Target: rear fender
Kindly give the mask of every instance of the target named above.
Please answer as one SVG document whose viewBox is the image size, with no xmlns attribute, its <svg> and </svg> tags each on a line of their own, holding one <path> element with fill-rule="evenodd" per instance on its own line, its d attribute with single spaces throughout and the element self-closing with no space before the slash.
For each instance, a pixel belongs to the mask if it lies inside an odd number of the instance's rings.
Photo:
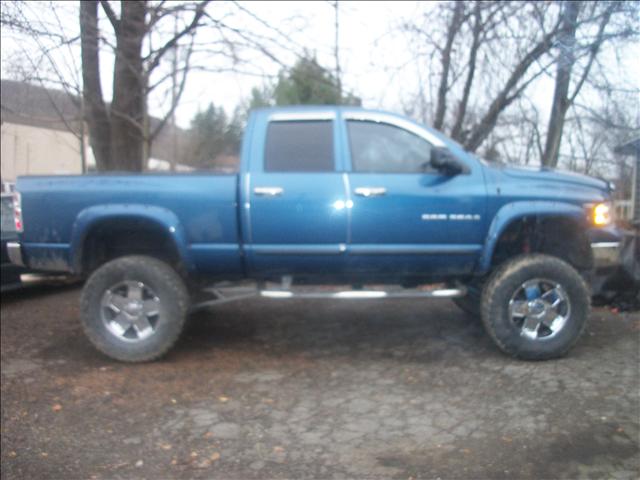
<svg viewBox="0 0 640 480">
<path fill-rule="evenodd" d="M 195 268 L 188 253 L 186 236 L 184 230 L 175 213 L 165 208 L 154 206 L 131 204 L 109 204 L 89 207 L 79 213 L 73 225 L 70 246 L 72 271 L 76 273 L 81 273 L 82 267 L 83 250 L 86 238 L 90 231 L 102 222 L 114 220 L 142 220 L 153 223 L 170 235 L 178 253 L 181 261 L 187 270 L 191 271 Z"/>
</svg>

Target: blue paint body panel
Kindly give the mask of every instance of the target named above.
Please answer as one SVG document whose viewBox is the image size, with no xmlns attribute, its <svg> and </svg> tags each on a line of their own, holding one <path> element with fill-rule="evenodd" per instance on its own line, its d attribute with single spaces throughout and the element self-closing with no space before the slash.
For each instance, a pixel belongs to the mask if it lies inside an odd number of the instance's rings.
<svg viewBox="0 0 640 480">
<path fill-rule="evenodd" d="M 21 239 L 27 260 L 44 255 L 36 245 L 46 243 L 56 250 L 68 249 L 66 270 L 77 272 L 84 239 L 91 229 L 106 221 L 121 219 L 138 219 L 153 223 L 171 234 L 185 266 L 191 271 L 211 272 L 218 266 L 226 273 L 243 274 L 237 216 L 237 175 L 196 174 L 160 175 L 145 174 L 141 175 L 103 175 L 36 177 L 19 177 L 17 185 L 22 197 L 23 217 L 26 221 Z M 55 263 L 56 270 L 60 270 L 60 263 Z"/>
<path fill-rule="evenodd" d="M 21 193 L 25 230 L 20 236 L 25 257 L 31 267 L 80 272 L 87 234 L 102 223 L 123 220 L 141 220 L 169 233 L 185 268 L 191 273 L 214 278 L 267 277 L 287 274 L 344 277 L 457 277 L 487 273 L 498 238 L 511 222 L 525 216 L 564 216 L 583 222 L 591 241 L 614 241 L 620 236 L 615 227 L 592 229 L 586 224 L 584 204 L 609 200 L 606 182 L 584 176 L 548 170 L 534 170 L 489 165 L 440 133 L 393 114 L 383 114 L 403 121 L 409 128 L 443 145 L 466 170 L 457 176 L 432 173 L 353 173 L 345 118 L 358 112 L 380 114 L 385 112 L 326 106 L 265 109 L 253 111 L 248 121 L 242 146 L 240 172 L 236 175 L 216 175 L 212 173 L 19 177 L 17 188 Z M 287 116 L 319 115 L 333 123 L 334 171 L 320 173 L 268 172 L 263 168 L 266 134 L 269 123 Z M 355 190 L 362 187 L 385 188 L 385 196 L 369 197 L 355 195 Z M 279 187 L 283 191 L 274 197 L 255 195 L 255 187 Z"/>
</svg>

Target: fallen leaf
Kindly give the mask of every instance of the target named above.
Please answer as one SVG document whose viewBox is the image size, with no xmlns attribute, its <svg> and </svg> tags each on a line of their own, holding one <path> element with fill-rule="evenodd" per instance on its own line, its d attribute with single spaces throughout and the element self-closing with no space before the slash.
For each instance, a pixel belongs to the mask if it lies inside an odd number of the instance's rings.
<svg viewBox="0 0 640 480">
<path fill-rule="evenodd" d="M 195 452 L 191 452 L 190 457 L 192 458 L 196 458 L 198 455 L 198 453 L 194 451 Z"/>
<path fill-rule="evenodd" d="M 62 410 L 62 405 L 58 404 L 56 404 L 52 406 L 52 410 L 55 412 Z"/>
<path fill-rule="evenodd" d="M 171 465 L 177 465 L 177 459 L 173 458 L 171 461 Z"/>
<path fill-rule="evenodd" d="M 210 457 L 209 457 L 211 461 L 217 461 L 220 457 L 220 453 L 216 452 L 215 452 L 213 453 L 212 453 Z"/>
<path fill-rule="evenodd" d="M 8 456 L 12 458 L 16 457 L 17 455 L 18 454 L 14 451 L 10 451 L 12 452 L 9 452 Z"/>
<path fill-rule="evenodd" d="M 228 401 L 229 399 L 228 397 L 224 396 L 220 396 L 218 397 L 219 401 L 224 403 Z"/>
<path fill-rule="evenodd" d="M 41 452 L 41 456 L 45 458 L 48 457 L 48 453 L 46 452 Z"/>
</svg>

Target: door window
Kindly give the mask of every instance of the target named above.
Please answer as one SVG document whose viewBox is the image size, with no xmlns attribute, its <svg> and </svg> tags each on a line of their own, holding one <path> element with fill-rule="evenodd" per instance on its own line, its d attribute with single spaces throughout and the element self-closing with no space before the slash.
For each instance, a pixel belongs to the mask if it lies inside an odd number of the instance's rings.
<svg viewBox="0 0 640 480">
<path fill-rule="evenodd" d="M 267 132 L 264 166 L 265 172 L 334 172 L 333 122 L 324 121 L 284 121 L 270 122 Z"/>
<path fill-rule="evenodd" d="M 351 151 L 352 169 L 355 172 L 386 173 L 422 173 L 431 171 L 430 164 L 431 144 L 422 138 L 404 129 L 388 124 L 367 121 L 349 120 L 347 124 Z"/>
</svg>

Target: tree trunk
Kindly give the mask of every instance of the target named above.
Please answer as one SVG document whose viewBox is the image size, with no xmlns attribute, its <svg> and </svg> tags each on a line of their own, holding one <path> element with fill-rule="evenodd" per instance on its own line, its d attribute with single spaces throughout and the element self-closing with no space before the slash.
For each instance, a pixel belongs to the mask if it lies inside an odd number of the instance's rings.
<svg viewBox="0 0 640 480">
<path fill-rule="evenodd" d="M 113 163 L 116 170 L 133 171 L 143 171 L 143 166 L 144 124 L 145 86 L 143 78 L 142 45 L 146 30 L 146 1 L 123 1 L 121 3 L 121 18 L 119 26 L 116 32 L 116 52 L 114 76 L 113 101 L 111 107 L 111 139 Z"/>
<path fill-rule="evenodd" d="M 83 93 L 86 109 L 86 119 L 89 129 L 89 138 L 96 162 L 96 166 L 99 171 L 103 171 L 112 169 L 111 140 L 111 128 L 106 106 L 103 100 L 100 77 L 98 41 L 98 19 L 97 12 L 98 6 L 97 1 L 82 1 L 80 5 L 81 46 L 83 89 Z"/>
<path fill-rule="evenodd" d="M 442 52 L 442 72 L 439 85 L 438 92 L 436 112 L 433 126 L 440 131 L 443 127 L 446 110 L 446 99 L 448 91 L 448 85 L 449 73 L 451 62 L 451 56 L 454 40 L 461 26 L 464 9 L 464 2 L 460 1 L 455 3 L 451 21 L 448 28 L 446 44 Z"/>
<path fill-rule="evenodd" d="M 559 36 L 559 50 L 553 102 L 548 127 L 544 154 L 542 160 L 543 165 L 553 167 L 557 166 L 561 141 L 566 113 L 570 105 L 568 94 L 572 68 L 575 61 L 574 51 L 577 19 L 580 8 L 579 2 L 565 0 L 563 4 L 562 23 L 561 32 Z"/>
<path fill-rule="evenodd" d="M 451 131 L 451 137 L 462 144 L 463 140 L 463 136 L 462 129 L 465 117 L 471 90 L 474 78 L 477 59 L 477 54 L 480 47 L 480 37 L 482 30 L 482 24 L 481 1 L 476 1 L 474 8 L 474 21 L 472 43 L 469 55 L 469 63 L 467 75 L 463 91 L 463 96 L 458 108 L 454 125 Z"/>
</svg>

